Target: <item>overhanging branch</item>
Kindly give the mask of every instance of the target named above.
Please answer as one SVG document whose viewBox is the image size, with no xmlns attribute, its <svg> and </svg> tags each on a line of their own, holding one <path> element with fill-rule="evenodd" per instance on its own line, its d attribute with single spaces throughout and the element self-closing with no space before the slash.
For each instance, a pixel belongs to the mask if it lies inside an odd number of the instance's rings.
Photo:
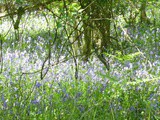
<svg viewBox="0 0 160 120">
<path fill-rule="evenodd" d="M 45 2 L 39 2 L 39 3 L 32 6 L 31 5 L 29 6 L 20 6 L 23 7 L 24 10 L 30 12 L 34 11 L 35 10 L 39 10 L 36 8 L 41 8 L 39 7 L 44 8 L 45 8 L 45 6 L 50 4 L 54 2 L 57 2 L 53 0 L 49 0 Z M 9 13 L 2 12 L 4 13 L 0 13 L 0 19 L 10 16 L 12 16 L 18 14 L 18 11 L 17 10 Z"/>
</svg>

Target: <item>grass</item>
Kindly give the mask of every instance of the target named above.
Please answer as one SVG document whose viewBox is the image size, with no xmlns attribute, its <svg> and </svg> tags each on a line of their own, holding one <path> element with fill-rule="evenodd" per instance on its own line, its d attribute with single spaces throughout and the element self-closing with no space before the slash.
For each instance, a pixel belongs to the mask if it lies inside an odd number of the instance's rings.
<svg viewBox="0 0 160 120">
<path fill-rule="evenodd" d="M 1 77 L 2 80 L 0 88 L 1 90 L 1 110 L 0 115 L 2 120 L 24 119 L 29 120 L 46 120 L 50 119 L 65 120 L 86 120 L 90 119 L 97 120 L 101 119 L 108 120 L 120 120 L 129 119 L 134 120 L 145 119 L 149 120 L 156 119 L 158 120 L 159 114 L 160 99 L 158 91 L 159 91 L 159 81 L 156 80 L 152 82 L 141 82 L 134 84 L 129 83 L 127 84 L 120 84 L 117 82 L 109 82 L 111 81 L 103 82 L 99 81 L 95 82 L 92 82 L 90 77 L 88 82 L 82 80 L 78 81 L 74 80 L 70 81 L 70 80 L 66 81 L 62 80 L 58 82 L 51 81 L 47 81 L 43 83 L 40 81 L 36 81 L 32 80 L 28 77 L 25 77 L 25 79 L 16 79 L 18 75 L 17 76 L 13 75 L 11 79 L 12 81 L 2 76 Z"/>
</svg>

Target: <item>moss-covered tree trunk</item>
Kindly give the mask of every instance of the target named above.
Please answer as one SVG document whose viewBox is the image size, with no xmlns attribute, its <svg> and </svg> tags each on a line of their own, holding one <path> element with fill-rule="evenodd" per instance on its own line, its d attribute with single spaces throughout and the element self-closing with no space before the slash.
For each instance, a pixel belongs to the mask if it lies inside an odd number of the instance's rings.
<svg viewBox="0 0 160 120">
<path fill-rule="evenodd" d="M 90 26 L 92 23 L 90 22 L 91 14 L 92 11 L 90 3 L 93 1 L 89 0 L 84 0 L 86 1 L 82 0 L 79 0 L 79 1 L 81 8 L 85 10 L 83 14 L 82 13 L 83 29 L 83 33 L 84 37 L 83 41 L 84 39 L 83 44 L 83 51 L 84 59 L 82 60 L 87 61 L 91 53 L 92 45 L 91 46 L 92 40 L 91 34 L 92 30 L 90 27 Z"/>
<path fill-rule="evenodd" d="M 101 52 L 103 52 L 107 50 L 111 46 L 110 33 L 111 19 L 112 5 L 112 1 L 109 0 L 105 2 L 100 2 L 97 6 L 93 8 L 95 10 L 93 14 L 92 18 L 94 18 L 94 22 L 97 29 L 98 28 L 99 30 L 100 35 L 101 33 Z"/>
<path fill-rule="evenodd" d="M 149 18 L 147 17 L 146 10 L 147 0 L 143 0 L 141 4 L 140 13 L 141 13 L 140 17 L 141 23 L 145 23 L 149 24 L 150 22 Z"/>
<path fill-rule="evenodd" d="M 88 59 L 91 52 L 92 47 L 92 43 L 96 42 L 101 43 L 100 46 L 95 46 L 98 47 L 100 53 L 102 53 L 108 49 L 109 49 L 111 45 L 110 34 L 111 17 L 112 7 L 112 0 L 105 1 L 101 1 L 97 0 L 98 1 L 84 0 L 79 0 L 80 4 L 82 9 L 84 9 L 83 16 L 85 18 L 81 18 L 84 19 L 83 22 L 84 40 L 84 45 L 83 52 L 85 56 L 85 60 L 87 60 Z M 94 34 L 94 36 L 98 36 L 98 40 L 96 40 L 92 38 L 93 35 L 91 34 Z M 95 30 L 96 28 L 96 32 Z M 95 49 L 94 47 L 93 49 Z M 88 19 L 85 19 L 86 18 Z"/>
</svg>

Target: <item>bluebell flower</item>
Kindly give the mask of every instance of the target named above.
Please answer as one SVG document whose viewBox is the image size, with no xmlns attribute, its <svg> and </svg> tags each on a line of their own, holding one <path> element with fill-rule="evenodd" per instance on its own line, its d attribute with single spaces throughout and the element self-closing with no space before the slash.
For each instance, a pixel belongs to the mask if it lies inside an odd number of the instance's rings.
<svg viewBox="0 0 160 120">
<path fill-rule="evenodd" d="M 118 110 L 122 110 L 123 109 L 122 106 L 119 105 L 117 109 Z"/>
<path fill-rule="evenodd" d="M 33 104 L 37 104 L 41 101 L 37 99 L 33 100 L 30 102 Z"/>
<path fill-rule="evenodd" d="M 132 106 L 128 109 L 131 111 L 135 111 L 136 110 L 134 106 Z"/>
<path fill-rule="evenodd" d="M 148 100 L 152 100 L 154 97 L 154 93 L 151 93 L 148 99 Z"/>
<path fill-rule="evenodd" d="M 7 109 L 7 105 L 8 107 L 7 102 L 7 101 L 6 99 L 3 103 L 3 109 Z"/>
<path fill-rule="evenodd" d="M 160 80 L 158 80 L 158 84 L 160 84 Z"/>
<path fill-rule="evenodd" d="M 105 83 L 103 84 L 102 85 L 102 86 L 100 90 L 100 92 L 104 92 L 107 86 L 107 84 Z"/>
<path fill-rule="evenodd" d="M 63 97 L 63 102 L 67 101 L 69 98 L 70 98 L 68 93 L 66 93 Z"/>
<path fill-rule="evenodd" d="M 80 111 L 80 112 L 84 112 L 85 111 L 85 107 L 83 105 L 79 105 L 78 108 Z"/>
<path fill-rule="evenodd" d="M 76 98 L 78 98 L 82 96 L 82 92 L 79 92 L 76 94 Z"/>
<path fill-rule="evenodd" d="M 42 86 L 42 84 L 38 82 L 37 81 L 35 86 L 38 88 Z"/>
<path fill-rule="evenodd" d="M 5 101 L 5 98 L 3 93 L 1 96 L 1 100 L 4 101 Z"/>
</svg>

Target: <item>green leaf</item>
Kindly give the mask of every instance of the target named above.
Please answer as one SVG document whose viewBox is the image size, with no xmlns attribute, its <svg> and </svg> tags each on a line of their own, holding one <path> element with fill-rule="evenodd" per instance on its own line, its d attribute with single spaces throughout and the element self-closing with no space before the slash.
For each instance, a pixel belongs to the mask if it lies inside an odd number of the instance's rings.
<svg viewBox="0 0 160 120">
<path fill-rule="evenodd" d="M 23 0 L 16 0 L 16 3 L 19 4 L 23 3 Z"/>
<path fill-rule="evenodd" d="M 115 58 L 120 61 L 131 61 L 137 56 L 143 54 L 141 52 L 137 52 L 125 55 L 122 55 L 122 53 L 118 51 L 117 50 L 116 55 L 112 55 L 107 53 L 103 53 L 107 56 L 109 56 Z"/>
<path fill-rule="evenodd" d="M 139 52 L 135 52 L 137 53 L 133 53 L 131 54 L 125 55 L 122 57 L 124 61 L 125 60 L 132 60 L 137 56 L 143 53 Z"/>
</svg>

